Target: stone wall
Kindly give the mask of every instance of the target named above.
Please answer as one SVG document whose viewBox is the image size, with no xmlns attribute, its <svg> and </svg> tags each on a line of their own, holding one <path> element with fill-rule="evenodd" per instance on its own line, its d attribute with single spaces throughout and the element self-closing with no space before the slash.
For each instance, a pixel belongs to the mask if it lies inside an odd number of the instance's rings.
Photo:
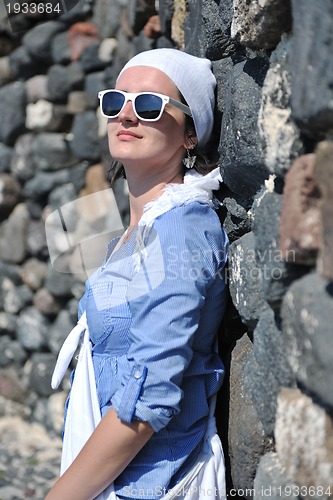
<svg viewBox="0 0 333 500">
<path fill-rule="evenodd" d="M 331 0 L 159 0 L 100 0 L 80 2 L 66 13 L 41 24 L 42 16 L 19 14 L 8 16 L 0 9 L 0 415 L 4 418 L 15 416 L 45 426 L 50 435 L 60 435 L 64 398 L 68 389 L 68 378 L 59 392 L 51 393 L 50 378 L 59 346 L 75 322 L 78 300 L 83 290 L 86 273 L 80 264 L 80 256 L 93 253 L 100 258 L 89 235 L 94 231 L 105 233 L 127 221 L 126 187 L 120 183 L 114 192 L 120 215 L 105 178 L 109 165 L 104 122 L 97 113 L 97 90 L 113 86 L 119 68 L 136 52 L 157 47 L 174 47 L 212 60 L 218 84 L 214 140 L 225 185 L 221 191 L 224 205 L 221 215 L 231 243 L 228 273 L 231 300 L 220 333 L 220 350 L 227 368 L 227 377 L 218 399 L 217 420 L 226 455 L 228 486 L 232 497 L 328 499 L 333 493 L 333 349 L 331 325 L 333 321 L 333 264 L 332 260 L 333 210 L 333 144 L 331 137 L 333 126 L 332 57 L 333 8 Z M 93 195 L 105 188 L 108 210 L 99 207 Z M 66 206 L 65 221 L 68 227 L 60 226 L 59 208 Z M 48 236 L 48 226 L 57 237 L 52 242 Z M 90 261 L 88 272 L 98 264 Z"/>
</svg>

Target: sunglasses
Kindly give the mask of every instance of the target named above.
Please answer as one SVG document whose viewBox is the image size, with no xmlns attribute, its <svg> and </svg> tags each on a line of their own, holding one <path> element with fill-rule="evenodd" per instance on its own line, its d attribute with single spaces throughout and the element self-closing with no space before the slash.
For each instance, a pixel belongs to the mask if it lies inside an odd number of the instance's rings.
<svg viewBox="0 0 333 500">
<path fill-rule="evenodd" d="M 101 91 L 97 94 L 100 100 L 100 107 L 102 115 L 108 118 L 114 118 L 118 117 L 128 101 L 132 102 L 134 112 L 137 118 L 143 121 L 153 122 L 158 121 L 161 117 L 165 108 L 166 104 L 171 104 L 176 107 L 189 116 L 192 116 L 189 107 L 182 103 L 162 94 L 151 92 L 129 93 L 114 89 Z"/>
</svg>

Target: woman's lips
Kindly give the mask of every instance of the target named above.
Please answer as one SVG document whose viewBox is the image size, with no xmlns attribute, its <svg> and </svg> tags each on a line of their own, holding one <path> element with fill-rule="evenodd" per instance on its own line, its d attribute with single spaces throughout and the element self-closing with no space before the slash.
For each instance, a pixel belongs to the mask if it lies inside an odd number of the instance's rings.
<svg viewBox="0 0 333 500">
<path fill-rule="evenodd" d="M 120 130 L 122 131 L 118 132 L 117 137 L 121 139 L 119 140 L 132 140 L 139 139 L 142 137 L 128 130 Z"/>
</svg>

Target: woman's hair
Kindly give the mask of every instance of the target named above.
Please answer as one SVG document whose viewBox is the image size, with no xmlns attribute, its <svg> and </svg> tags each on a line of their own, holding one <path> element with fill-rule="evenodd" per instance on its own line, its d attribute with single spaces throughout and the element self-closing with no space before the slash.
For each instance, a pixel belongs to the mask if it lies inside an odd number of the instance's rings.
<svg viewBox="0 0 333 500">
<path fill-rule="evenodd" d="M 191 156 L 196 156 L 196 160 L 193 169 L 197 171 L 200 174 L 204 175 L 214 169 L 217 165 L 216 159 L 212 158 L 210 154 L 204 149 L 199 147 L 191 138 L 196 135 L 195 130 L 193 119 L 189 116 L 185 114 L 185 133 L 194 147 L 191 150 Z M 183 171 L 184 175 L 187 170 L 184 166 Z M 181 100 L 186 103 L 184 99 Z"/>
</svg>

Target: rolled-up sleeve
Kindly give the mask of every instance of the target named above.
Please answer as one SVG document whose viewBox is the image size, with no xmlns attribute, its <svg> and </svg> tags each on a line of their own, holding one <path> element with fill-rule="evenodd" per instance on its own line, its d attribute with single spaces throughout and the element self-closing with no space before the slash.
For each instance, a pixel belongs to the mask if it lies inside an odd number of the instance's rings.
<svg viewBox="0 0 333 500">
<path fill-rule="evenodd" d="M 166 426 L 174 415 L 179 412 L 182 395 L 182 382 L 184 373 L 191 363 L 193 352 L 192 343 L 200 321 L 202 307 L 216 280 L 221 282 L 219 286 L 213 288 L 223 294 L 224 285 L 221 271 L 226 261 L 227 242 L 225 234 L 214 211 L 208 206 L 196 202 L 170 210 L 155 220 L 153 225 L 154 241 L 143 250 L 139 269 L 128 291 L 128 298 L 132 316 L 130 335 L 130 346 L 127 355 L 127 362 L 130 369 L 123 374 L 120 387 L 113 396 L 111 402 L 117 412 L 120 419 L 129 423 L 136 419 L 148 422 L 156 432 Z"/>
</svg>

